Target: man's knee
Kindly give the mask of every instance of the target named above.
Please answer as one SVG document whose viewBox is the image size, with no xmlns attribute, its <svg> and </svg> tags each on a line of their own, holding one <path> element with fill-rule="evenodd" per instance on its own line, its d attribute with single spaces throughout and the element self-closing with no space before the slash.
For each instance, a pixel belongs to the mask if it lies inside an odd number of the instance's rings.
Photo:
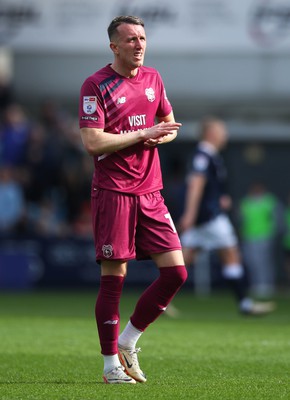
<svg viewBox="0 0 290 400">
<path fill-rule="evenodd" d="M 164 268 L 160 268 L 160 275 L 167 278 L 167 279 L 170 278 L 170 280 L 176 287 L 180 287 L 186 280 L 188 275 L 186 267 L 183 265 L 177 265 L 179 266 L 175 266 Z"/>
<path fill-rule="evenodd" d="M 185 266 L 179 266 L 179 268 L 176 268 L 175 275 L 176 282 L 179 283 L 180 287 L 185 282 L 188 276 L 187 270 Z"/>
</svg>

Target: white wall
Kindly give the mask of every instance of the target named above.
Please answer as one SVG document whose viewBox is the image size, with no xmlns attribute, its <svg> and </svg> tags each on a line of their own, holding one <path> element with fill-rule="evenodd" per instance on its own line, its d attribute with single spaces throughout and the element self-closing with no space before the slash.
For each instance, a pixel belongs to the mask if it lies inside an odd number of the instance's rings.
<svg viewBox="0 0 290 400">
<path fill-rule="evenodd" d="M 207 55 L 203 54 L 187 55 L 152 55 L 148 54 L 146 58 L 146 64 L 157 68 L 161 73 L 165 82 L 168 95 L 178 115 L 190 119 L 204 110 L 222 113 L 226 116 L 245 115 L 249 117 L 261 116 L 268 117 L 275 116 L 286 118 L 289 113 L 290 91 L 290 54 L 266 55 L 244 54 L 215 54 Z M 17 52 L 14 57 L 14 84 L 16 93 L 19 99 L 32 103 L 36 103 L 47 97 L 55 97 L 73 104 L 77 102 L 80 87 L 83 81 L 87 76 L 111 61 L 110 53 L 97 55 L 69 54 L 62 55 L 58 54 L 23 53 Z"/>
</svg>

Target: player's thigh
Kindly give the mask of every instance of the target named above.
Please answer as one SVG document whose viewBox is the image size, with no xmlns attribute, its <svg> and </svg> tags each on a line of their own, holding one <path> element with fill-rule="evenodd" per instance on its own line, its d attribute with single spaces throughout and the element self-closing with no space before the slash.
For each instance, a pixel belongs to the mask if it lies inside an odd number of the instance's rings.
<svg viewBox="0 0 290 400">
<path fill-rule="evenodd" d="M 186 266 L 189 267 L 191 266 L 195 263 L 197 254 L 198 254 L 198 249 L 189 248 L 187 247 L 183 247 L 182 249 L 184 261 Z"/>
<path fill-rule="evenodd" d="M 222 262 L 222 265 L 238 264 L 241 262 L 240 257 L 240 253 L 238 248 L 236 247 L 238 246 L 231 246 L 233 247 L 220 248 L 218 251 L 220 258 Z"/>
<path fill-rule="evenodd" d="M 173 254 L 170 258 L 181 260 L 182 259 L 181 246 L 180 240 L 169 212 L 164 202 L 164 200 L 160 192 L 154 192 L 140 197 L 140 204 L 138 210 L 138 221 L 136 231 L 136 251 L 138 259 L 149 258 L 154 254 L 167 253 L 176 251 L 180 251 Z"/>
<path fill-rule="evenodd" d="M 127 262 L 123 261 L 115 260 L 102 260 L 101 263 L 101 275 L 104 276 L 108 275 L 119 276 L 126 276 L 127 272 Z"/>
<path fill-rule="evenodd" d="M 98 261 L 105 260 L 121 260 L 126 261 L 135 258 L 135 245 L 134 241 L 136 221 L 136 196 L 129 196 L 107 190 L 97 189 L 92 196 L 92 211 L 93 227 L 96 252 L 96 258 Z"/>
<path fill-rule="evenodd" d="M 234 228 L 229 219 L 226 215 L 219 215 L 213 220 L 204 226 L 204 230 L 203 232 L 204 238 L 208 243 L 207 248 L 212 249 L 225 249 L 232 248 L 236 247 L 238 243 Z"/>
<path fill-rule="evenodd" d="M 184 261 L 183 254 L 181 250 L 173 250 L 175 251 L 163 252 L 165 253 L 152 254 L 151 257 L 158 267 L 158 268 L 175 266 L 180 265 L 184 265 Z"/>
<path fill-rule="evenodd" d="M 183 252 L 187 251 L 185 255 L 189 257 L 190 253 L 194 254 L 196 250 L 196 249 L 203 248 L 206 246 L 206 238 L 203 232 L 203 227 L 193 227 L 184 232 L 180 235 L 181 245 L 182 243 Z"/>
</svg>

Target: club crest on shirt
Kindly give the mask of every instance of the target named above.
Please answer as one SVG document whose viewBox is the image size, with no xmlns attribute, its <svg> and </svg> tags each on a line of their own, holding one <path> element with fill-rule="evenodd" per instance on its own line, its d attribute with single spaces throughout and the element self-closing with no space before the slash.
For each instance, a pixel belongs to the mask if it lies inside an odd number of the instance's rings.
<svg viewBox="0 0 290 400">
<path fill-rule="evenodd" d="M 208 158 L 203 155 L 198 155 L 194 158 L 193 163 L 194 169 L 198 171 L 203 171 L 207 169 L 209 162 Z"/>
<path fill-rule="evenodd" d="M 153 89 L 154 88 L 146 88 L 145 91 L 145 95 L 146 95 L 148 100 L 151 102 L 153 102 L 155 99 L 155 93 Z"/>
<path fill-rule="evenodd" d="M 109 244 L 108 245 L 104 245 L 102 246 L 102 250 L 104 257 L 109 258 L 113 255 L 113 246 Z"/>
<path fill-rule="evenodd" d="M 97 105 L 97 97 L 95 96 L 84 96 L 83 99 L 83 111 L 87 114 L 92 114 L 96 111 Z"/>
</svg>

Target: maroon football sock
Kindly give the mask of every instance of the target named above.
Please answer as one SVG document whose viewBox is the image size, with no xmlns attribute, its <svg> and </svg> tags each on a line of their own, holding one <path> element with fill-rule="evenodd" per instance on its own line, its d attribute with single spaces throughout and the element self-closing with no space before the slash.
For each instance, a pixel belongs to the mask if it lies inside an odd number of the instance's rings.
<svg viewBox="0 0 290 400">
<path fill-rule="evenodd" d="M 182 265 L 172 267 L 163 267 L 159 269 L 160 275 L 146 290 L 141 296 L 137 304 L 133 314 L 130 319 L 134 327 L 143 332 L 147 327 L 150 324 L 162 313 L 178 291 L 187 278 L 187 269 Z"/>
<path fill-rule="evenodd" d="M 120 276 L 107 275 L 105 276 L 101 276 L 99 292 L 98 295 L 95 308 L 95 315 L 98 329 L 101 348 L 101 353 L 105 355 L 112 355 L 117 354 L 118 350 L 119 321 L 120 319 L 119 308 L 119 304 L 124 281 L 124 277 Z"/>
</svg>

